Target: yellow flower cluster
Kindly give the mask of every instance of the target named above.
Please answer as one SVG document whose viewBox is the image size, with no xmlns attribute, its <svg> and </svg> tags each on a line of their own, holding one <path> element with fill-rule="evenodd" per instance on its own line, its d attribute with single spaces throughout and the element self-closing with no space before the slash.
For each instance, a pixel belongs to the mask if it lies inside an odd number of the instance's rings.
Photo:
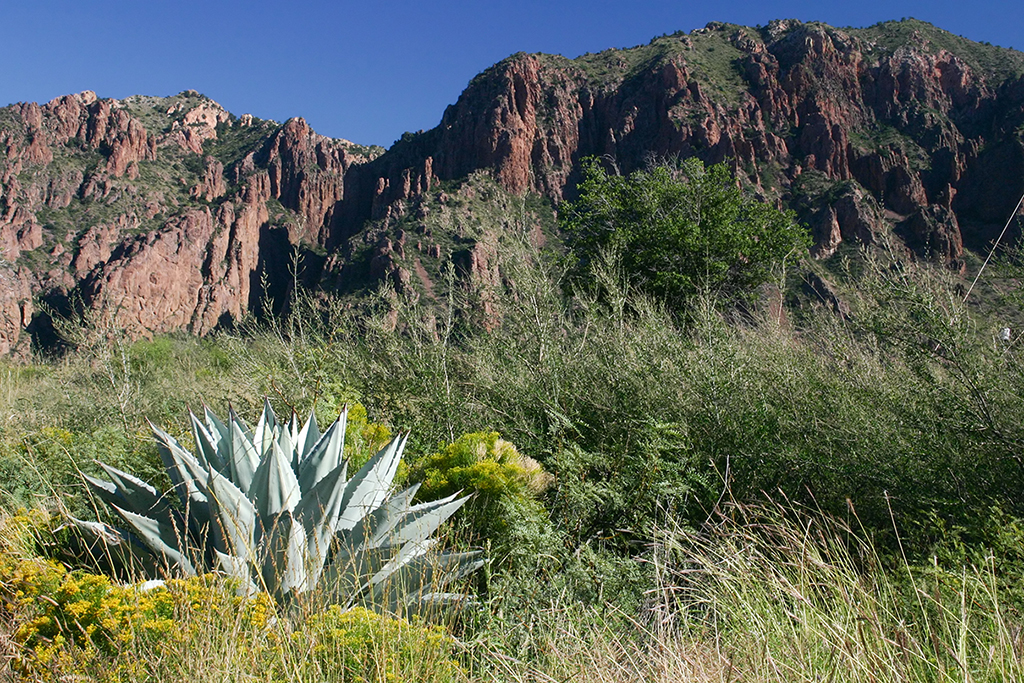
<svg viewBox="0 0 1024 683">
<path fill-rule="evenodd" d="M 187 662 L 198 650 L 216 644 L 227 654 L 221 665 L 260 673 L 265 680 L 321 679 L 344 672 L 343 681 L 462 681 L 466 675 L 451 657 L 454 642 L 442 627 L 383 616 L 363 608 L 345 610 L 335 605 L 311 616 L 281 615 L 275 601 L 266 592 L 246 597 L 237 595 L 233 584 L 216 575 L 170 580 L 146 591 L 141 584 L 123 586 L 105 576 L 72 570 L 57 562 L 35 556 L 31 539 L 49 524 L 45 515 L 26 514 L 0 519 L 0 614 L 14 624 L 13 639 L 19 650 L 13 668 L 29 680 L 94 680 L 124 682 L 151 679 L 167 662 Z"/>
</svg>

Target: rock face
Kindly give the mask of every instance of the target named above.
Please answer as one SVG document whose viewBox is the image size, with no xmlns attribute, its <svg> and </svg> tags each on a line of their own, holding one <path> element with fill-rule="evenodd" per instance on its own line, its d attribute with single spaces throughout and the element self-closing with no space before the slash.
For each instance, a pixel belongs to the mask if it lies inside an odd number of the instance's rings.
<svg viewBox="0 0 1024 683">
<path fill-rule="evenodd" d="M 1023 190 L 1024 54 L 969 42 L 922 22 L 912 20 L 844 31 L 819 24 L 775 20 L 762 30 L 716 23 L 691 33 L 663 37 L 644 47 L 567 59 L 545 55 L 514 55 L 476 78 L 444 115 L 439 127 L 419 137 L 420 158 L 410 163 L 408 151 L 389 165 L 391 153 L 365 170 L 382 167 L 372 207 L 361 215 L 381 218 L 386 205 L 409 198 L 409 183 L 396 184 L 397 177 L 422 177 L 421 163 L 442 180 L 456 179 L 480 168 L 490 168 L 498 182 L 511 192 L 538 192 L 556 201 L 572 195 L 578 159 L 593 155 L 610 158 L 623 173 L 644 165 L 648 159 L 696 155 L 711 163 L 729 160 L 737 174 L 764 196 L 795 204 L 804 199 L 799 176 L 809 173 L 834 186 L 846 185 L 839 197 L 832 187 L 818 194 L 832 196 L 801 213 L 816 233 L 815 256 L 830 256 L 842 241 L 870 242 L 874 233 L 894 226 L 918 255 L 955 265 L 966 241 L 982 246 L 988 224 L 1005 220 Z"/>
<path fill-rule="evenodd" d="M 344 176 L 349 167 L 371 158 L 368 149 L 315 134 L 301 118 L 279 125 L 247 116 L 237 120 L 214 102 L 191 90 L 170 98 L 133 97 L 122 101 L 98 99 L 92 92 L 62 97 L 42 106 L 31 103 L 0 109 L 0 114 L 0 242 L 0 354 L 24 346 L 23 334 L 36 312 L 31 301 L 41 295 L 70 307 L 70 301 L 110 312 L 112 321 L 135 336 L 184 329 L 201 334 L 246 315 L 260 296 L 259 285 L 268 268 L 278 268 L 294 245 L 325 245 L 335 208 L 343 198 Z M 286 234 L 283 250 L 279 234 Z"/>
<path fill-rule="evenodd" d="M 299 117 L 279 125 L 247 115 L 236 118 L 193 90 L 168 98 L 100 99 L 90 92 L 0 110 L 0 354 L 25 348 L 24 330 L 40 315 L 33 299 L 107 309 L 117 324 L 137 335 L 184 329 L 201 334 L 251 313 L 291 285 L 290 262 L 300 263 L 303 283 L 326 290 L 351 290 L 358 282 L 389 280 L 399 294 L 432 296 L 446 261 L 479 300 L 483 325 L 501 317 L 485 292 L 501 284 L 501 227 L 480 231 L 467 207 L 515 212 L 507 197 L 539 195 L 555 204 L 574 195 L 580 158 L 597 154 L 625 173 L 656 159 L 689 156 L 731 164 L 741 182 L 764 199 L 795 208 L 814 235 L 813 257 L 828 258 L 844 243 L 870 244 L 889 231 L 900 237 L 908 253 L 958 268 L 964 248 L 985 248 L 1024 191 L 1024 53 L 969 42 L 922 22 L 910 20 L 848 30 L 781 20 L 759 29 L 722 24 L 654 39 L 649 45 L 568 59 L 556 56 L 516 54 L 478 75 L 431 131 L 405 135 L 388 152 L 318 135 Z M 506 194 L 489 197 L 484 177 Z"/>
</svg>

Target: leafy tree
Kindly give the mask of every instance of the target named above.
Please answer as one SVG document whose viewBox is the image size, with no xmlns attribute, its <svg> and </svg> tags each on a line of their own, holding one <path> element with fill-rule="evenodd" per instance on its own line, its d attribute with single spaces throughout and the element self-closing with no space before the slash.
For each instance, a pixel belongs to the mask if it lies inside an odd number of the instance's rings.
<svg viewBox="0 0 1024 683">
<path fill-rule="evenodd" d="M 561 214 L 562 227 L 567 231 L 578 275 L 587 276 L 592 262 L 609 253 L 615 257 L 632 283 L 677 305 L 698 293 L 713 293 L 725 301 L 745 297 L 772 276 L 772 272 L 789 256 L 809 247 L 808 231 L 796 224 L 794 214 L 756 200 L 743 193 L 729 169 L 723 163 L 706 167 L 699 159 L 691 158 L 674 165 L 662 164 L 624 176 L 608 174 L 595 158 L 585 159 L 578 200 L 566 204 Z"/>
</svg>

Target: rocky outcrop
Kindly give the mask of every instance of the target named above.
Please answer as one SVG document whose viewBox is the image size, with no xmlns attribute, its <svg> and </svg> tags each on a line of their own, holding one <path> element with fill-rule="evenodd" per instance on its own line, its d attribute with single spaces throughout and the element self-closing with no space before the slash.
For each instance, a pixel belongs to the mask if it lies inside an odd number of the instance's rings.
<svg viewBox="0 0 1024 683">
<path fill-rule="evenodd" d="M 222 163 L 213 157 L 207 156 L 204 160 L 204 170 L 200 181 L 192 188 L 190 195 L 194 198 L 201 198 L 207 202 L 211 202 L 225 194 L 227 190 L 224 175 L 224 167 Z"/>
<path fill-rule="evenodd" d="M 238 320 L 247 312 L 258 262 L 261 229 L 268 221 L 266 202 L 270 195 L 269 176 L 264 172 L 252 176 L 239 201 L 223 203 L 215 212 L 207 208 L 186 211 L 157 230 L 125 239 L 90 274 L 83 287 L 88 303 L 111 311 L 115 322 L 131 333 L 141 336 L 185 328 L 204 335 L 226 319 Z"/>
<path fill-rule="evenodd" d="M 717 23 L 690 33 L 664 36 L 643 47 L 569 58 L 516 54 L 477 76 L 431 131 L 407 134 L 387 152 L 317 135 L 301 117 L 279 124 L 245 115 L 237 119 L 211 100 L 191 90 L 169 98 L 102 99 L 90 92 L 0 109 L 0 354 L 24 347 L 24 329 L 39 315 L 32 297 L 63 297 L 105 310 L 133 335 L 185 328 L 201 334 L 250 314 L 291 285 L 293 256 L 308 286 L 353 292 L 359 282 L 389 280 L 398 296 L 433 296 L 442 261 L 454 265 L 468 296 L 479 304 L 481 325 L 497 324 L 501 314 L 488 293 L 502 285 L 501 230 L 524 227 L 525 201 L 486 193 L 495 185 L 517 197 L 534 192 L 557 203 L 574 196 L 581 158 L 594 155 L 624 174 L 657 159 L 696 155 L 707 162 L 729 162 L 743 185 L 763 199 L 795 209 L 814 234 L 813 257 L 828 258 L 845 243 L 873 244 L 889 231 L 901 238 L 907 253 L 960 269 L 965 248 L 984 249 L 1000 228 L 1024 187 L 1024 54 L 962 40 L 924 23 L 911 20 L 843 31 L 820 24 L 778 20 L 758 29 Z M 484 230 L 468 212 L 489 202 L 492 227 Z M 807 281 L 811 290 L 835 309 L 827 284 Z"/>
<path fill-rule="evenodd" d="M 135 336 L 187 328 L 201 334 L 248 314 L 259 297 L 261 275 L 282 267 L 298 244 L 324 245 L 335 208 L 344 197 L 344 175 L 350 166 L 368 160 L 358 145 L 317 135 L 299 118 L 282 126 L 246 116 L 238 121 L 210 99 L 188 90 L 172 98 L 131 97 L 123 101 L 100 99 L 90 92 L 63 97 L 41 106 L 31 103 L 9 106 L 0 132 L 0 230 L 0 262 L 6 290 L 0 304 L 0 354 L 22 346 L 33 313 L 32 298 L 50 291 L 106 312 L 110 320 Z M 275 198 L 286 211 L 273 222 L 268 204 Z M 238 149 L 238 157 L 223 156 L 224 144 Z M 275 230 L 287 236 L 285 243 L 266 237 Z M 31 267 L 15 266 L 34 253 Z"/>
<path fill-rule="evenodd" d="M 315 133 L 302 118 L 296 118 L 289 121 L 272 136 L 263 150 L 269 175 L 271 196 L 280 201 L 283 206 L 296 212 L 299 218 L 299 229 L 294 238 L 322 246 L 328 244 L 335 207 L 344 197 L 344 175 L 353 163 L 361 163 L 365 158 L 351 153 L 351 144 L 343 140 L 334 140 Z"/>
<path fill-rule="evenodd" d="M 715 23 L 692 33 L 662 37 L 643 47 L 568 60 L 544 55 L 515 55 L 478 76 L 443 116 L 440 126 L 362 170 L 378 175 L 360 217 L 387 219 L 418 190 L 406 180 L 396 192 L 396 178 L 431 178 L 424 165 L 441 180 L 457 179 L 479 169 L 490 169 L 495 179 L 511 193 L 538 192 L 558 201 L 573 196 L 576 164 L 582 156 L 605 156 L 623 173 L 639 167 L 652 157 L 699 156 L 708 162 L 727 161 L 759 194 L 788 202 L 794 199 L 794 180 L 812 170 L 834 183 L 853 183 L 852 190 L 812 212 L 816 256 L 829 256 L 842 241 L 870 242 L 878 231 L 900 225 L 910 248 L 924 257 L 955 264 L 962 254 L 963 231 L 989 219 L 981 212 L 1006 216 L 1024 188 L 1024 178 L 1016 173 L 992 206 L 990 184 L 971 181 L 998 168 L 1011 172 L 1024 161 L 1024 146 L 1018 131 L 1024 115 L 1020 99 L 1024 81 L 1010 73 L 987 71 L 969 56 L 982 47 L 962 40 L 966 58 L 943 47 L 953 40 L 947 33 L 912 19 L 860 30 L 840 30 L 819 24 L 775 20 L 761 30 Z M 1024 54 L 988 47 L 992 51 L 1024 72 Z M 996 142 L 1002 153 L 982 152 Z"/>
<path fill-rule="evenodd" d="M 0 262 L 0 355 L 8 356 L 18 352 L 27 351 L 27 343 L 23 332 L 30 324 L 34 313 L 33 298 L 33 290 L 30 274 L 23 269 L 14 269 Z"/>
</svg>

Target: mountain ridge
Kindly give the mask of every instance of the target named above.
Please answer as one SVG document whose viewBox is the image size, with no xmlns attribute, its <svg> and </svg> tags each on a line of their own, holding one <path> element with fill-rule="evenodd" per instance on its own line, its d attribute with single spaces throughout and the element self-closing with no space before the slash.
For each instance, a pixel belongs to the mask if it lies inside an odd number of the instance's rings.
<svg viewBox="0 0 1024 683">
<path fill-rule="evenodd" d="M 279 300 L 290 285 L 289 262 L 301 261 L 303 284 L 325 295 L 389 280 L 399 295 L 429 296 L 445 263 L 455 263 L 467 286 L 481 290 L 500 284 L 500 240 L 509 220 L 481 207 L 482 195 L 504 207 L 515 197 L 538 196 L 526 221 L 538 241 L 551 238 L 550 208 L 573 195 L 581 157 L 600 156 L 625 173 L 658 158 L 697 156 L 710 163 L 728 161 L 742 183 L 761 198 L 795 208 L 814 234 L 813 257 L 828 258 L 844 242 L 871 244 L 890 231 L 902 239 L 908 253 L 961 269 L 964 247 L 983 248 L 1024 190 L 1024 53 L 975 43 L 913 19 L 860 29 L 837 29 L 821 24 L 779 19 L 757 29 L 713 22 L 703 29 L 657 37 L 647 45 L 577 57 L 516 53 L 478 74 L 432 130 L 406 135 L 387 150 L 318 135 L 299 117 L 280 124 L 230 113 L 192 90 L 167 98 L 140 96 L 108 101 L 87 93 L 0 108 L 0 322 L 0 353 L 26 352 L 30 337 L 45 345 L 51 312 L 103 311 L 133 336 L 185 329 L 202 334 L 264 309 L 268 286 Z M 474 229 L 473 211 L 492 217 Z"/>
</svg>

